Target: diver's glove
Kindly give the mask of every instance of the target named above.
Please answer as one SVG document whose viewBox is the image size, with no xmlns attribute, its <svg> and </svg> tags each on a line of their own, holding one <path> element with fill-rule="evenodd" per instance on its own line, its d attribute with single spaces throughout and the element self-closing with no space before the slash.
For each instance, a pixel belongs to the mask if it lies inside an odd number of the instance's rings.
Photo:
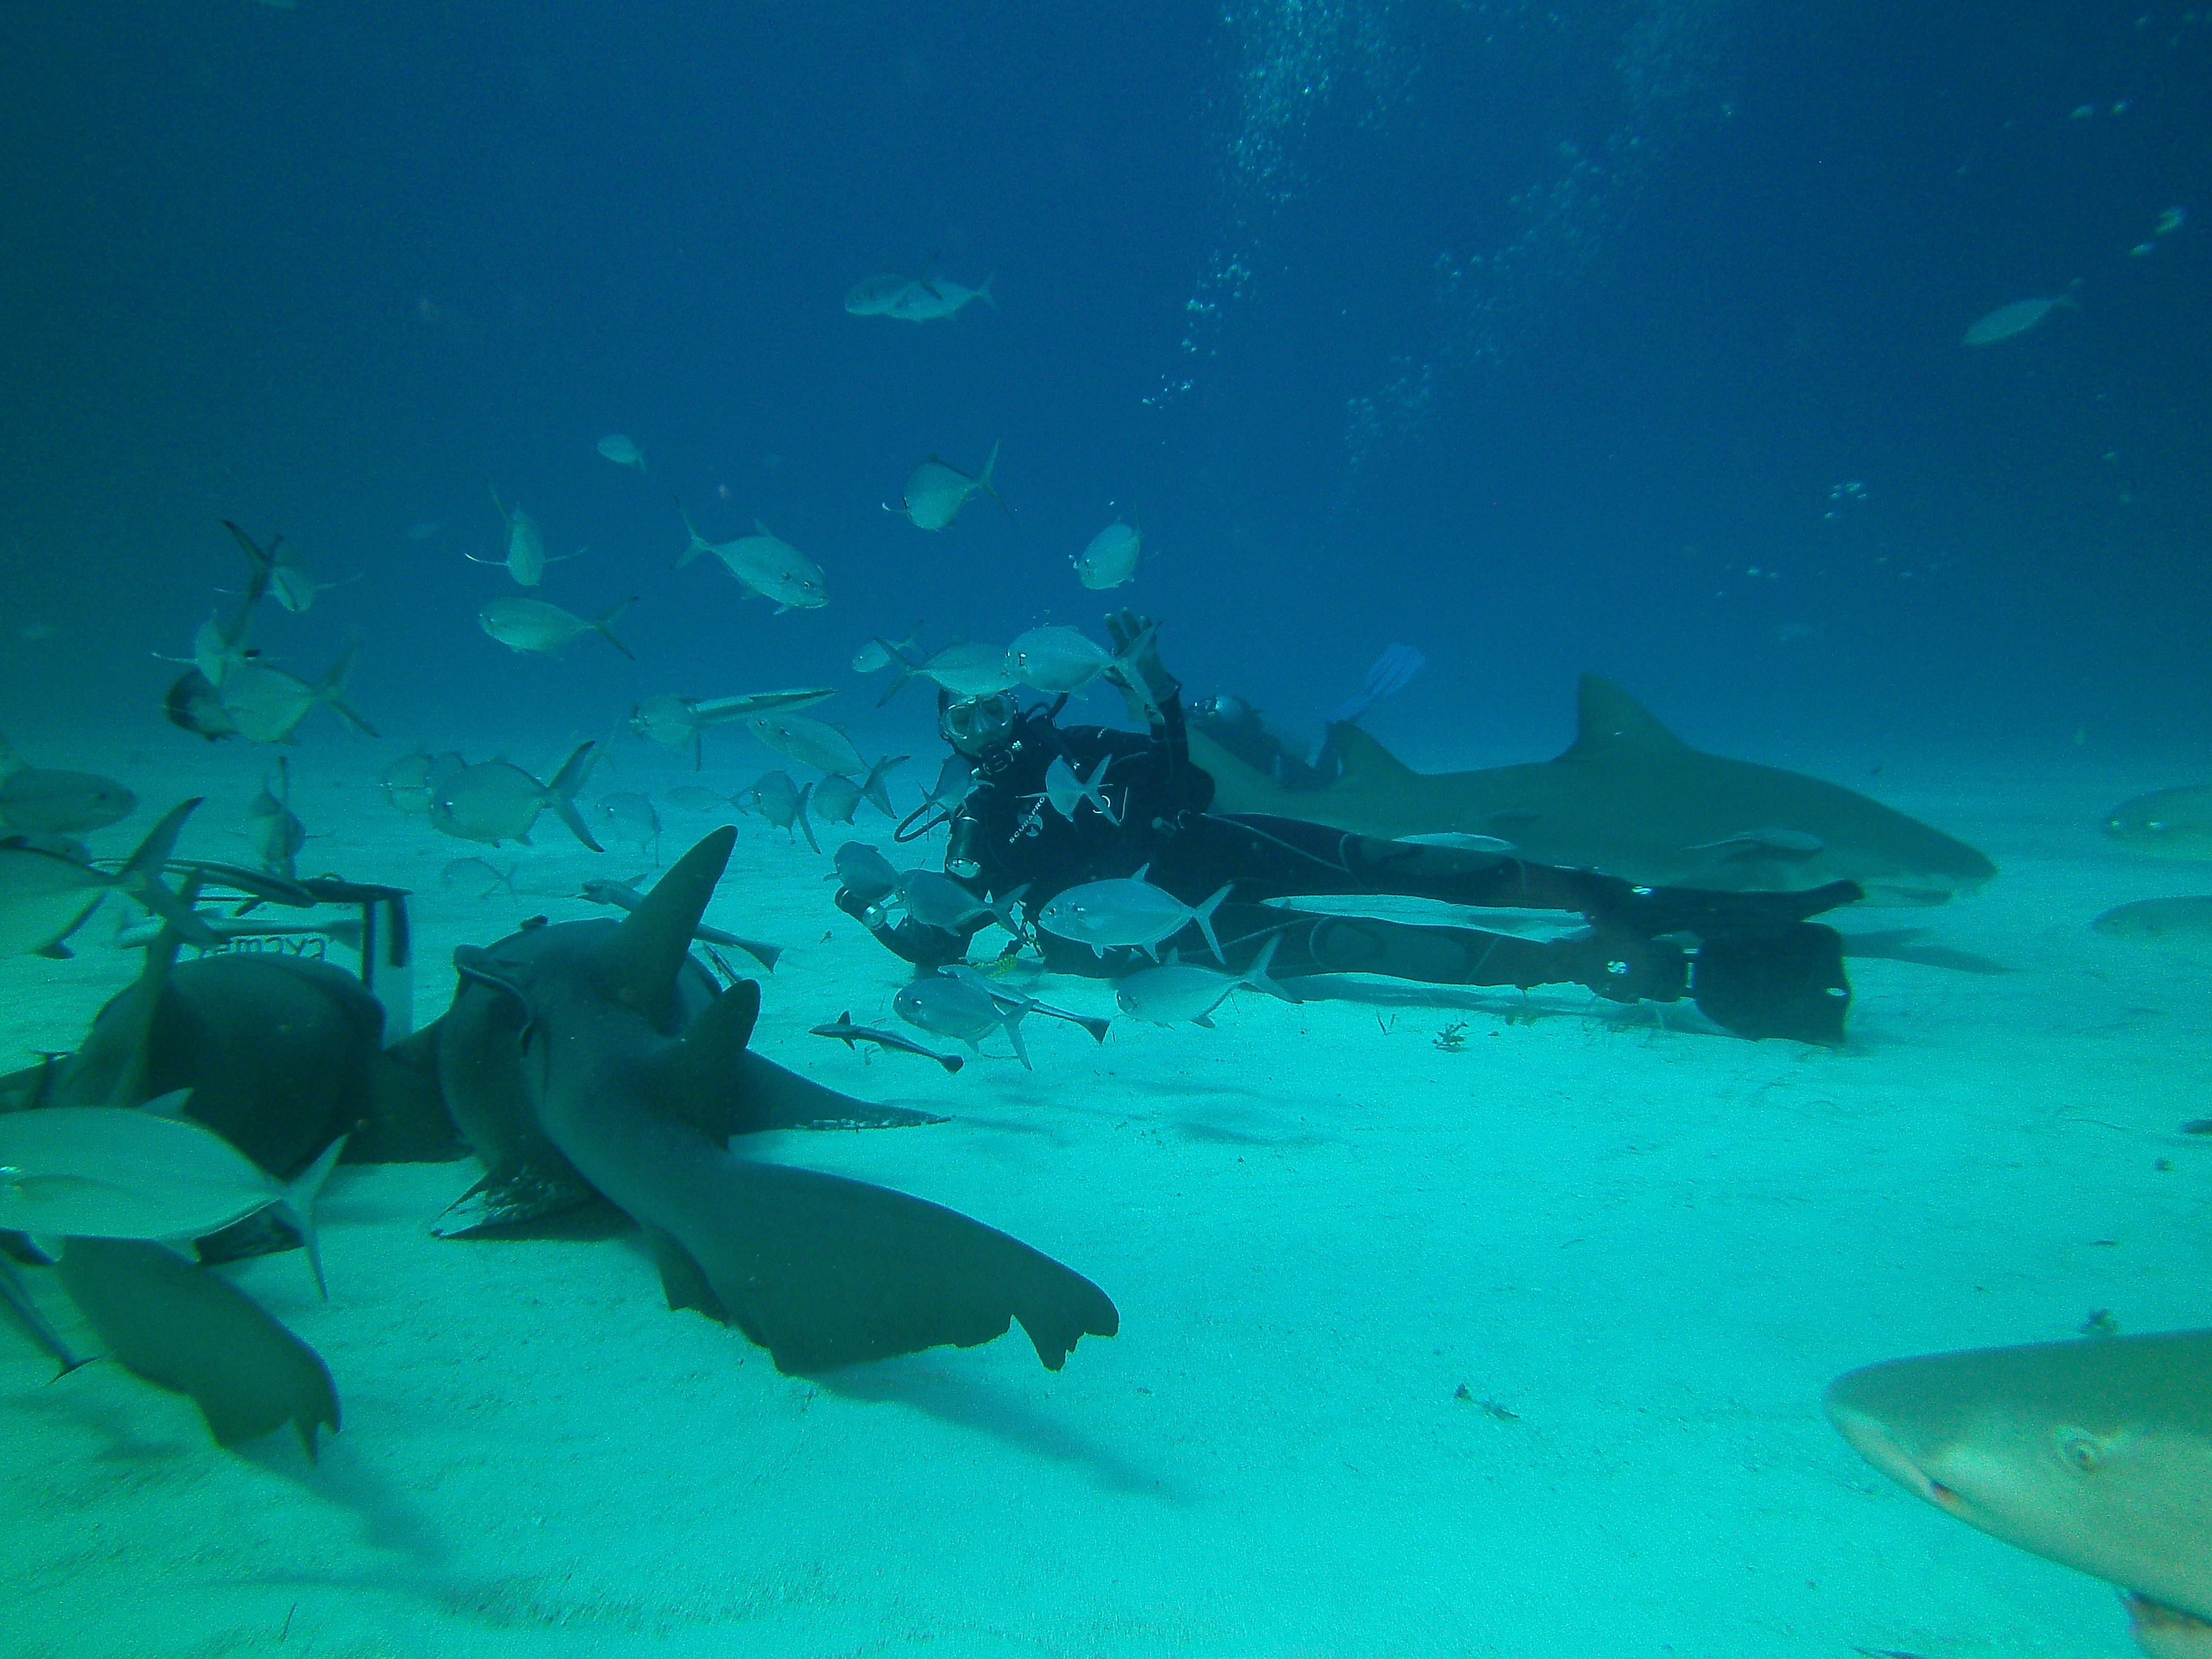
<svg viewBox="0 0 2212 1659">
<path fill-rule="evenodd" d="M 963 936 L 907 918 L 893 927 L 871 900 L 841 885 L 833 901 L 838 908 L 861 922 L 884 947 L 926 973 L 965 959 L 967 939 Z"/>
<path fill-rule="evenodd" d="M 1708 939 L 1693 957 L 1690 991 L 1701 1012 L 1734 1034 L 1753 1040 L 1777 1037 L 1831 1046 L 1840 1045 L 1852 993 L 1844 967 L 1841 934 L 1827 926 L 1799 922 L 1778 932 L 1744 933 Z"/>
<path fill-rule="evenodd" d="M 1680 946 L 1667 941 L 1626 934 L 1601 933 L 1594 936 L 1561 940 L 1559 947 L 1572 952 L 1573 969 L 1569 977 L 1606 999 L 1624 1003 L 1643 1000 L 1669 1002 L 1680 1000 L 1689 986 L 1689 957 Z"/>
<path fill-rule="evenodd" d="M 1686 932 L 1703 938 L 1784 933 L 1810 917 L 1863 898 L 1863 889 L 1848 879 L 1803 892 L 1724 892 L 1682 888 L 1637 886 L 1610 892 L 1599 900 L 1591 915 L 1601 926 L 1650 936 Z"/>
</svg>

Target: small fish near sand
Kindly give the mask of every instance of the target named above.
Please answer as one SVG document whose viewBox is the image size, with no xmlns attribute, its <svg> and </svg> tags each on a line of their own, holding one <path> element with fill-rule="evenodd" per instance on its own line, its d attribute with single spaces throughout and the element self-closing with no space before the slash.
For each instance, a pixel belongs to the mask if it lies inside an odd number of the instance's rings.
<svg viewBox="0 0 2212 1659">
<path fill-rule="evenodd" d="M 1005 649 L 963 641 L 951 645 L 920 661 L 884 641 L 879 641 L 900 671 L 878 701 L 878 708 L 884 706 L 914 678 L 927 678 L 958 697 L 989 696 L 1010 689 L 1019 682 Z"/>
<path fill-rule="evenodd" d="M 2165 859 L 2212 862 L 2212 784 L 2170 788 L 2130 799 L 2106 815 L 2100 826 L 2106 836 L 2136 853 Z"/>
<path fill-rule="evenodd" d="M 635 706 L 629 723 L 632 732 L 672 748 L 693 744 L 696 760 L 704 732 L 714 726 L 748 720 L 771 710 L 800 708 L 825 700 L 836 694 L 823 688 L 741 695 L 720 698 L 689 698 L 665 693 Z"/>
<path fill-rule="evenodd" d="M 170 810 L 117 872 L 109 873 L 79 858 L 16 836 L 0 841 L 0 957 L 29 954 L 63 959 L 72 954 L 64 943 L 110 891 L 121 891 L 178 928 L 190 943 L 204 947 L 215 944 L 215 936 L 177 894 L 162 884 L 161 878 L 182 823 L 201 801 L 196 797 Z"/>
<path fill-rule="evenodd" d="M 2039 325 L 2057 307 L 2079 308 L 2078 302 L 2067 294 L 2051 296 L 2024 299 L 2001 307 L 1978 319 L 1966 332 L 1960 343 L 1970 348 L 1984 347 L 2021 335 Z"/>
<path fill-rule="evenodd" d="M 941 975 L 919 979 L 901 988 L 893 1000 L 894 1012 L 908 1024 L 935 1035 L 963 1042 L 980 1054 L 981 1040 L 994 1031 L 1003 1030 L 1024 1070 L 1034 1070 L 1018 1028 L 1028 1010 L 1016 1004 L 1006 1004 L 973 986 Z"/>
<path fill-rule="evenodd" d="M 789 610 L 821 608 L 828 604 L 826 577 L 821 568 L 791 544 L 776 537 L 756 519 L 754 534 L 715 544 L 704 538 L 677 501 L 690 541 L 688 547 L 674 563 L 679 569 L 703 552 L 715 556 L 742 585 L 777 605 L 779 614 Z"/>
<path fill-rule="evenodd" d="M 1286 1002 L 1296 1003 L 1301 1000 L 1267 974 L 1279 939 L 1269 938 L 1250 966 L 1241 974 L 1224 972 L 1175 960 L 1137 970 L 1117 982 L 1117 1004 L 1125 1013 L 1155 1024 L 1170 1025 L 1187 1022 L 1212 1030 L 1212 1014 L 1233 991 L 1248 986 Z"/>
<path fill-rule="evenodd" d="M 610 433 L 598 440 L 594 448 L 599 455 L 614 464 L 634 468 L 641 473 L 646 471 L 645 459 L 642 451 L 628 435 L 621 433 Z"/>
<path fill-rule="evenodd" d="M 308 838 L 304 824 L 292 811 L 289 802 L 289 758 L 279 757 L 273 781 L 265 776 L 259 793 L 246 808 L 262 871 L 289 880 L 296 879 L 295 859 Z"/>
<path fill-rule="evenodd" d="M 1878 1364 L 1838 1378 L 1826 1391 L 1826 1413 L 1841 1435 L 1875 1468 L 1949 1516 L 2008 1543 L 2112 1583 L 2122 1592 L 2138 1644 L 2155 1659 L 2200 1659 L 2212 1650 L 2212 1331 L 2198 1329 L 1936 1354 Z"/>
<path fill-rule="evenodd" d="M 850 841 L 840 846 L 834 855 L 835 877 L 845 889 L 869 904 L 893 893 L 899 884 L 899 874 L 875 847 Z"/>
<path fill-rule="evenodd" d="M 550 808 L 580 843 L 593 853 L 605 850 L 592 836 L 574 800 L 588 775 L 595 744 L 587 741 L 574 750 L 550 783 L 543 783 L 504 758 L 466 766 L 457 755 L 441 757 L 428 778 L 430 825 L 441 833 L 496 847 L 510 841 L 529 845 L 529 832 L 541 809 Z"/>
<path fill-rule="evenodd" d="M 592 804 L 590 816 L 602 823 L 611 841 L 633 845 L 651 856 L 657 866 L 659 842 L 661 830 L 660 819 L 648 795 L 632 792 L 605 795 Z"/>
<path fill-rule="evenodd" d="M 1137 527 L 1117 520 L 1099 532 L 1071 562 L 1083 587 L 1097 591 L 1110 590 L 1133 580 L 1143 557 L 1141 531 Z"/>
<path fill-rule="evenodd" d="M 885 506 L 885 511 L 907 516 L 919 529 L 939 532 L 951 525 L 969 500 L 979 493 L 988 495 L 1011 515 L 1012 510 L 997 492 L 992 480 L 1000 447 L 995 441 L 980 473 L 972 477 L 944 463 L 933 454 L 913 471 L 905 485 L 900 507 Z"/>
<path fill-rule="evenodd" d="M 1046 1003 L 968 963 L 954 963 L 939 970 L 944 975 L 975 989 L 1007 1006 L 1073 1024 L 1087 1032 L 1097 1042 L 1103 1044 L 1110 1028 L 1110 1020 L 1103 1017 L 1081 1015 Z"/>
<path fill-rule="evenodd" d="M 2136 901 L 2106 911 L 2093 920 L 2092 927 L 2098 934 L 2153 947 L 2166 953 L 2212 965 L 2212 896 L 2184 896 Z"/>
<path fill-rule="evenodd" d="M 844 1042 L 850 1050 L 862 1042 L 873 1043 L 883 1048 L 906 1053 L 934 1060 L 949 1073 L 957 1074 L 965 1063 L 961 1056 L 943 1054 L 890 1031 L 854 1024 L 848 1011 L 833 1022 L 811 1028 L 810 1034 Z"/>
<path fill-rule="evenodd" d="M 394 809 L 409 815 L 428 812 L 433 803 L 429 781 L 436 763 L 432 756 L 422 750 L 399 757 L 379 776 L 378 786 Z M 458 756 L 451 757 L 455 765 L 459 763 Z"/>
<path fill-rule="evenodd" d="M 1200 927 L 1217 960 L 1225 961 L 1212 926 L 1212 913 L 1232 889 L 1225 884 L 1202 903 L 1194 908 L 1144 879 L 1146 871 L 1140 868 L 1136 876 L 1092 882 L 1066 889 L 1046 903 L 1036 916 L 1036 925 L 1046 932 L 1089 945 L 1102 957 L 1108 948 L 1137 948 L 1154 956 L 1157 946 L 1193 924 Z"/>
<path fill-rule="evenodd" d="M 519 586 L 533 589 L 542 582 L 548 562 L 543 533 L 535 519 L 520 507 L 503 504 L 495 489 L 491 498 L 504 523 L 505 532 L 502 555 L 499 559 L 483 559 L 464 553 L 471 562 L 504 565 Z"/>
<path fill-rule="evenodd" d="M 213 692 L 214 699 L 234 735 L 253 743 L 275 744 L 292 741 L 299 726 L 316 707 L 325 707 L 362 735 L 375 738 L 377 732 L 342 698 L 360 647 L 349 648 L 318 683 L 309 684 L 256 656 L 234 665 Z"/>
<path fill-rule="evenodd" d="M 1060 817 L 1073 822 L 1080 808 L 1087 803 L 1110 824 L 1118 826 L 1120 820 L 1103 793 L 1103 778 L 1115 756 L 1109 754 L 1102 756 L 1088 777 L 1079 777 L 1063 757 L 1055 756 L 1047 768 L 1044 791 L 1024 799 L 1044 799 Z"/>
<path fill-rule="evenodd" d="M 1052 626 L 1032 629 L 1016 638 L 1007 648 L 1005 665 L 1018 683 L 1049 695 L 1078 693 L 1103 674 L 1121 669 L 1131 655 L 1143 649 L 1155 631 L 1157 624 L 1146 628 L 1119 653 L 1110 653 L 1073 628 Z"/>
<path fill-rule="evenodd" d="M 626 912 L 635 912 L 645 899 L 636 884 L 642 876 L 625 883 L 603 878 L 586 881 L 580 896 L 589 902 L 613 907 Z M 744 950 L 772 973 L 782 952 L 782 947 L 737 936 L 702 924 L 694 926 L 691 937 L 699 943 Z"/>
<path fill-rule="evenodd" d="M 447 886 L 463 885 L 474 890 L 478 901 L 488 900 L 502 889 L 519 900 L 520 896 L 513 883 L 520 868 L 518 861 L 503 872 L 483 858 L 467 857 L 453 860 L 441 869 L 441 884 Z"/>
<path fill-rule="evenodd" d="M 479 611 L 479 623 L 484 634 L 514 651 L 554 653 L 583 634 L 596 633 L 625 657 L 635 661 L 635 654 L 611 631 L 611 626 L 636 600 L 635 594 L 616 604 L 597 617 L 587 621 L 546 601 L 523 596 L 506 596 L 491 600 Z"/>
<path fill-rule="evenodd" d="M 0 1115 L 0 1228 L 38 1237 L 85 1237 L 169 1242 L 204 1237 L 273 1206 L 301 1232 L 319 1290 L 324 1279 L 312 1212 L 313 1201 L 343 1147 L 344 1137 L 336 1141 L 293 1182 L 281 1182 L 210 1129 L 184 1117 L 169 1115 L 185 1104 L 182 1093 L 141 1108 L 64 1106 Z"/>
<path fill-rule="evenodd" d="M 811 785 L 803 787 L 795 785 L 788 775 L 777 769 L 764 775 L 738 798 L 779 828 L 803 833 L 811 849 L 818 854 L 821 850 L 809 821 L 808 803 Z"/>
<path fill-rule="evenodd" d="M 75 835 L 104 828 L 131 814 L 137 804 L 134 793 L 118 781 L 88 773 L 32 767 L 21 761 L 3 741 L 0 739 L 0 830 L 17 834 Z"/>
</svg>

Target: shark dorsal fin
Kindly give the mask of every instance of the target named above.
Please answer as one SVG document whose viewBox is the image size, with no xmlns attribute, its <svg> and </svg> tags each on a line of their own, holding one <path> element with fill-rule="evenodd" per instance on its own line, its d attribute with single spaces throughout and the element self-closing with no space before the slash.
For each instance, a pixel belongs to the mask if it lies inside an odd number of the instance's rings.
<svg viewBox="0 0 2212 1659">
<path fill-rule="evenodd" d="M 1617 684 L 1594 674 L 1584 674 L 1579 684 L 1577 737 L 1560 759 L 1591 760 L 1612 755 L 1674 753 L 1687 747 Z"/>
<path fill-rule="evenodd" d="M 718 1143 L 732 1133 L 733 1100 L 745 1080 L 744 1057 L 760 1008 L 760 990 L 757 981 L 738 981 L 708 1004 L 668 1053 L 669 1080 L 674 1085 L 669 1104 L 676 1113 Z"/>
<path fill-rule="evenodd" d="M 1331 726 L 1334 745 L 1343 762 L 1340 784 L 1387 782 L 1412 777 L 1414 774 L 1377 741 L 1358 726 L 1346 722 Z"/>
<path fill-rule="evenodd" d="M 725 825 L 708 836 L 673 866 L 623 921 L 602 953 L 607 994 L 645 1017 L 657 1030 L 667 1030 L 675 1015 L 677 974 L 689 953 L 694 932 L 723 872 L 733 846 L 736 829 Z"/>
</svg>

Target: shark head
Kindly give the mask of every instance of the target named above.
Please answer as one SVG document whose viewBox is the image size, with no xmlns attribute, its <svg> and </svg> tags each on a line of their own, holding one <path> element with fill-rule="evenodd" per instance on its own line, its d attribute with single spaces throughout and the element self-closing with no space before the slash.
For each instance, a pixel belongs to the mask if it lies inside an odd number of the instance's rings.
<svg viewBox="0 0 2212 1659">
<path fill-rule="evenodd" d="M 1994 1537 L 2114 1583 L 2130 1595 L 2139 1640 L 2154 1655 L 2212 1656 L 2212 1330 L 1948 1353 L 1888 1362 L 1839 1377 L 1826 1394 L 1830 1420 L 1868 1462 L 1936 1507 Z"/>
</svg>

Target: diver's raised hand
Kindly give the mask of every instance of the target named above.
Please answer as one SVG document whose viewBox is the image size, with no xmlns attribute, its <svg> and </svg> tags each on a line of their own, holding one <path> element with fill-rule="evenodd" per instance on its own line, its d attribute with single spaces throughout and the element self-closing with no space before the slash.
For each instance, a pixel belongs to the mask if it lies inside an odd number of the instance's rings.
<svg viewBox="0 0 2212 1659">
<path fill-rule="evenodd" d="M 1158 723 L 1168 702 L 1180 694 L 1179 683 L 1164 669 L 1157 649 L 1158 623 L 1130 609 L 1110 614 L 1104 619 L 1116 661 L 1106 672 L 1121 691 L 1131 720 Z"/>
</svg>

